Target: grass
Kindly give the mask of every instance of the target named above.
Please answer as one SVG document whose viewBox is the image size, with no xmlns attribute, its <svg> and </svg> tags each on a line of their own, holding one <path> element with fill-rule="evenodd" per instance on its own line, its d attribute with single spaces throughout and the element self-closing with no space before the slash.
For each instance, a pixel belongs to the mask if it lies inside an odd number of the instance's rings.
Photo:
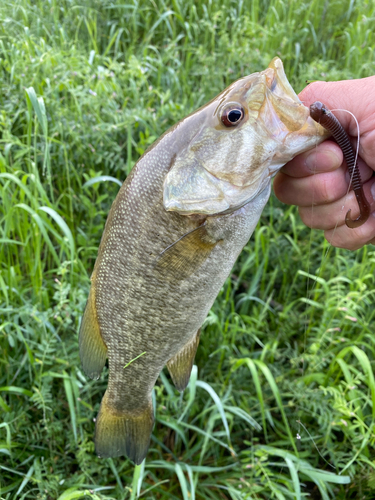
<svg viewBox="0 0 375 500">
<path fill-rule="evenodd" d="M 257 232 L 245 248 L 207 318 L 189 387 L 181 397 L 174 389 L 165 371 L 155 388 L 156 424 L 146 464 L 135 468 L 124 458 L 100 460 L 95 455 L 92 441 L 96 414 L 108 375 L 91 382 L 81 373 L 76 333 L 89 288 L 89 278 L 108 211 L 120 185 L 139 156 L 168 127 L 206 101 L 239 76 L 263 69 L 276 54 L 283 59 L 288 77 L 298 92 L 308 80 L 333 80 L 368 76 L 375 73 L 374 2 L 350 1 L 212 0 L 208 2 L 185 0 L 134 0 L 126 2 L 103 0 L 4 0 L 0 6 L 0 243 L 0 347 L 0 499 L 28 499 L 206 499 L 375 499 L 374 277 L 375 253 L 371 245 L 357 252 L 329 249 L 320 232 L 304 228 L 294 208 L 283 206 L 273 197 L 264 211 Z"/>
</svg>

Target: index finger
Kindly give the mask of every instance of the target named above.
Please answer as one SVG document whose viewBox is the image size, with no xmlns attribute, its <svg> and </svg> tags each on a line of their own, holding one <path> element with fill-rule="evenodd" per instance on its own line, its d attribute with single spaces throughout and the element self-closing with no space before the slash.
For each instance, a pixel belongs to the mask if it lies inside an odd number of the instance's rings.
<svg viewBox="0 0 375 500">
<path fill-rule="evenodd" d="M 339 146 L 335 142 L 329 141 L 325 141 L 317 146 L 313 149 L 299 155 L 286 164 L 281 170 L 285 174 L 295 178 L 306 177 L 317 173 L 334 171 L 340 167 L 343 161 L 343 154 Z"/>
</svg>

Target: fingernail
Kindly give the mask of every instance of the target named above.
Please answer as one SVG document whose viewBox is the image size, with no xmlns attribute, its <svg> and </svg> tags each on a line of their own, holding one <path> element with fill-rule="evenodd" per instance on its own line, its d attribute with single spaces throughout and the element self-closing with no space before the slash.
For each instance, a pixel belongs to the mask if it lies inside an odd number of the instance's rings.
<svg viewBox="0 0 375 500">
<path fill-rule="evenodd" d="M 373 183 L 371 187 L 371 197 L 372 195 L 374 202 L 375 200 L 375 183 Z"/>
<path fill-rule="evenodd" d="M 329 150 L 321 150 L 319 151 L 313 151 L 307 156 L 305 160 L 305 164 L 312 172 L 319 171 L 331 171 L 340 166 L 340 159 L 333 151 Z"/>
</svg>

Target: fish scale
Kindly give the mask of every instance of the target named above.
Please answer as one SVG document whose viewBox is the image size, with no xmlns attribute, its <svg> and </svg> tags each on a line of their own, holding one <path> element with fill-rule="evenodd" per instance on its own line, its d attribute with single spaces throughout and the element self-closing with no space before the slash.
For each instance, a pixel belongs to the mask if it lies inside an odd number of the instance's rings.
<svg viewBox="0 0 375 500">
<path fill-rule="evenodd" d="M 92 378 L 99 378 L 107 356 L 109 365 L 108 387 L 103 397 L 96 423 L 95 444 L 98 455 L 104 457 L 126 455 L 139 465 L 147 453 L 154 420 L 151 393 L 159 373 L 166 364 L 177 389 L 183 391 L 188 382 L 199 339 L 200 328 L 235 261 L 254 230 L 270 194 L 271 178 L 280 166 L 280 156 L 285 161 L 314 145 L 325 137 L 325 132 L 311 120 L 286 79 L 280 59 L 274 59 L 268 69 L 237 81 L 212 101 L 167 131 L 139 160 L 119 191 L 108 216 L 92 277 L 92 283 L 80 330 L 80 354 L 85 373 Z M 243 117 L 237 128 L 224 125 L 220 118 L 227 104 L 242 110 L 235 115 Z M 272 99 L 267 94 L 275 92 L 277 96 L 277 113 L 270 119 Z M 284 123 L 290 123 L 291 107 L 297 117 L 290 133 Z M 254 144 L 254 129 L 262 129 L 262 140 Z M 254 104 L 251 91 L 254 85 L 264 90 L 264 106 L 259 91 L 253 92 Z M 264 123 L 274 123 L 274 129 L 265 127 Z M 285 147 L 284 139 L 292 146 Z"/>
</svg>

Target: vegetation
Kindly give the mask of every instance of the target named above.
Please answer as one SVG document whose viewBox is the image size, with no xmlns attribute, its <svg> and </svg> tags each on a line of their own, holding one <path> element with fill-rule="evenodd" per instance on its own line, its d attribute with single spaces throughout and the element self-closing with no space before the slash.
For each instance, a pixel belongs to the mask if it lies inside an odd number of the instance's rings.
<svg viewBox="0 0 375 500">
<path fill-rule="evenodd" d="M 97 459 L 93 444 L 94 421 L 106 385 L 107 373 L 98 381 L 87 380 L 79 366 L 77 332 L 89 287 L 90 276 L 108 210 L 123 179 L 146 148 L 171 125 L 208 100 L 236 78 L 265 68 L 276 54 L 283 58 L 287 75 L 297 92 L 310 80 L 332 80 L 363 77 L 375 73 L 375 4 L 364 0 L 289 0 L 128 0 L 3 0 L 0 5 L 0 185 L 1 197 L 0 298 L 0 499 L 192 499 L 375 499 L 374 271 L 375 255 L 372 245 L 354 253 L 330 248 L 320 232 L 305 229 L 293 207 L 285 207 L 273 197 L 262 216 L 258 229 L 239 259 L 207 318 L 189 388 L 180 397 L 164 371 L 155 389 L 156 423 L 147 460 L 140 468 L 125 459 Z"/>
</svg>

